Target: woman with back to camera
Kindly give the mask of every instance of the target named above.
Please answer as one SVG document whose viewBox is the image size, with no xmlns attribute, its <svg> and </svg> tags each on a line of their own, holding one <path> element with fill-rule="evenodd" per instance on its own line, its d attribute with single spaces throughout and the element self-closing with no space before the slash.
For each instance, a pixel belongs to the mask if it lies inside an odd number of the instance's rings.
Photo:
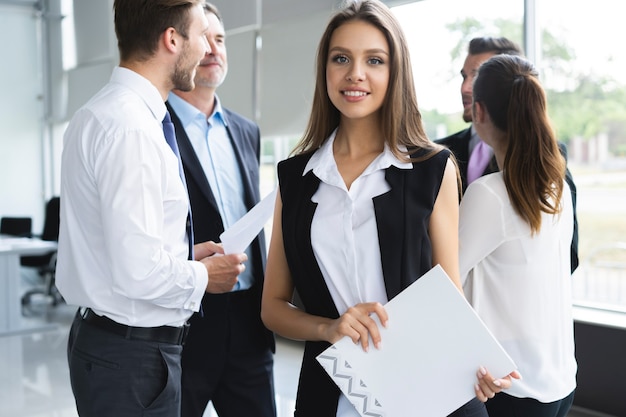
<svg viewBox="0 0 626 417">
<path fill-rule="evenodd" d="M 279 191 L 276 203 L 262 304 L 262 318 L 267 327 L 284 337 L 306 341 L 294 414 L 299 417 L 360 416 L 314 357 L 346 335 L 366 349 L 381 347 L 380 332 L 369 314 L 376 314 L 384 325 L 388 317 L 382 305 L 439 263 L 461 292 L 458 268 L 458 186 L 457 171 L 450 152 L 428 140 L 424 132 L 416 100 L 407 45 L 400 26 L 387 6 L 377 0 L 351 1 L 331 18 L 319 44 L 316 65 L 316 83 L 311 114 L 305 134 L 292 156 L 278 165 Z M 484 404 L 475 399 L 455 412 L 454 416 L 487 416 Z M 305 309 L 291 304 L 295 287 Z M 503 386 L 510 384 L 508 378 L 500 381 Z M 369 346 L 368 336 L 373 340 L 374 347 Z"/>
<path fill-rule="evenodd" d="M 481 64 L 473 89 L 473 123 L 480 137 L 493 148 L 500 172 L 480 178 L 469 186 L 461 203 L 460 216 L 460 271 L 466 295 L 476 311 L 515 362 L 524 378 L 513 383 L 511 387 L 496 395 L 502 388 L 494 385 L 486 372 L 476 388 L 478 397 L 485 401 L 490 417 L 565 417 L 573 402 L 577 366 L 574 354 L 570 261 L 570 246 L 573 230 L 573 211 L 570 190 L 565 181 L 565 161 L 560 152 L 548 118 L 546 96 L 533 65 L 524 58 L 500 54 Z"/>
</svg>

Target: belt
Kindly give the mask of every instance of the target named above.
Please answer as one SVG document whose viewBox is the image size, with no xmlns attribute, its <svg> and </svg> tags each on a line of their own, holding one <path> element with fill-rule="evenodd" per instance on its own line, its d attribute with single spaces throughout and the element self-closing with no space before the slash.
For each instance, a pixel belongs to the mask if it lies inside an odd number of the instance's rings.
<svg viewBox="0 0 626 417">
<path fill-rule="evenodd" d="M 131 340 L 139 340 L 156 342 L 172 344 L 183 345 L 188 333 L 189 323 L 179 327 L 166 326 L 152 327 L 134 327 L 118 323 L 106 317 L 95 314 L 89 307 L 82 316 L 84 321 L 89 324 L 111 333 L 118 335 Z"/>
</svg>

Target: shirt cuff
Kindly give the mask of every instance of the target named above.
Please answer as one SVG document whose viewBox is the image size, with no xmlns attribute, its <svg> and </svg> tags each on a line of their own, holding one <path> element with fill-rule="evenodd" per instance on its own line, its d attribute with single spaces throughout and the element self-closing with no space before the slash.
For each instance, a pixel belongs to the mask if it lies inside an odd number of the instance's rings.
<svg viewBox="0 0 626 417">
<path fill-rule="evenodd" d="M 206 268 L 203 263 L 196 261 L 191 261 L 190 263 L 193 270 L 194 281 L 195 283 L 194 289 L 192 294 L 184 307 L 185 309 L 197 312 L 200 310 L 201 302 L 206 290 L 208 283 L 208 273 Z"/>
</svg>

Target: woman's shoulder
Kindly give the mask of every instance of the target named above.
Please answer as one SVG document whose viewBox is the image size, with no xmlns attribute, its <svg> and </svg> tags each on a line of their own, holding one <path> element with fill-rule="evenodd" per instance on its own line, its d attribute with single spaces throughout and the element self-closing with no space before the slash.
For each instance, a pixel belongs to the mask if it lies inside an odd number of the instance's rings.
<svg viewBox="0 0 626 417">
<path fill-rule="evenodd" d="M 413 167 L 412 171 L 414 175 L 423 176 L 427 173 L 433 174 L 437 178 L 443 176 L 446 166 L 452 155 L 452 154 L 448 149 L 441 147 L 435 147 L 430 149 L 424 148 L 410 150 L 410 156 Z"/>
<path fill-rule="evenodd" d="M 470 184 L 463 195 L 462 205 L 464 201 L 476 201 L 482 204 L 497 204 L 501 206 L 507 206 L 509 199 L 505 184 L 503 178 L 502 172 L 496 172 L 480 177 Z"/>
<path fill-rule="evenodd" d="M 506 187 L 504 181 L 503 174 L 500 170 L 499 171 L 484 175 L 478 178 L 473 182 L 469 185 L 473 188 L 478 189 L 484 189 L 496 191 L 502 191 L 506 192 Z"/>
<path fill-rule="evenodd" d="M 284 160 L 280 161 L 277 165 L 277 173 L 280 189 L 281 187 L 281 193 L 286 193 L 290 190 L 298 189 L 302 184 L 306 176 L 303 175 L 308 162 L 314 153 L 313 151 L 308 153 L 299 154 L 291 156 Z"/>
<path fill-rule="evenodd" d="M 298 154 L 289 157 L 281 161 L 277 164 L 277 168 L 279 173 L 284 172 L 290 174 L 297 174 L 301 175 L 308 162 L 312 156 L 313 152 Z"/>
<path fill-rule="evenodd" d="M 451 154 L 448 150 L 438 147 L 430 149 L 409 149 L 409 156 L 411 159 L 411 169 L 402 169 L 395 167 L 388 168 L 386 176 L 387 180 L 395 184 L 401 184 L 412 197 L 419 198 L 428 198 L 434 200 L 437 195 L 442 183 L 447 165 Z"/>
<path fill-rule="evenodd" d="M 410 158 L 415 162 L 425 162 L 429 161 L 432 163 L 440 163 L 449 159 L 452 153 L 449 149 L 440 145 L 435 144 L 431 147 L 425 148 L 408 148 Z"/>
</svg>

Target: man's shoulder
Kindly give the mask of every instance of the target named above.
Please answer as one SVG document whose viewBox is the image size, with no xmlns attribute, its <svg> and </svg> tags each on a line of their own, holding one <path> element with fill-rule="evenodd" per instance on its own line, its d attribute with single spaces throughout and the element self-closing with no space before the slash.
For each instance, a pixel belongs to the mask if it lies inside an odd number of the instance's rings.
<svg viewBox="0 0 626 417">
<path fill-rule="evenodd" d="M 224 115 L 228 123 L 236 124 L 242 127 L 253 129 L 259 129 L 258 124 L 252 120 L 238 113 L 227 108 L 223 107 Z"/>
<path fill-rule="evenodd" d="M 142 98 L 134 92 L 122 86 L 113 83 L 109 83 L 88 100 L 76 113 L 73 118 L 82 117 L 82 121 L 87 117 L 97 121 L 99 125 L 108 130 L 121 129 L 141 128 L 145 127 L 153 117 L 150 108 Z"/>
<path fill-rule="evenodd" d="M 433 142 L 443 145 L 448 146 L 460 140 L 465 140 L 469 141 L 471 134 L 471 128 L 469 127 L 453 134 L 443 138 L 437 139 Z"/>
</svg>

